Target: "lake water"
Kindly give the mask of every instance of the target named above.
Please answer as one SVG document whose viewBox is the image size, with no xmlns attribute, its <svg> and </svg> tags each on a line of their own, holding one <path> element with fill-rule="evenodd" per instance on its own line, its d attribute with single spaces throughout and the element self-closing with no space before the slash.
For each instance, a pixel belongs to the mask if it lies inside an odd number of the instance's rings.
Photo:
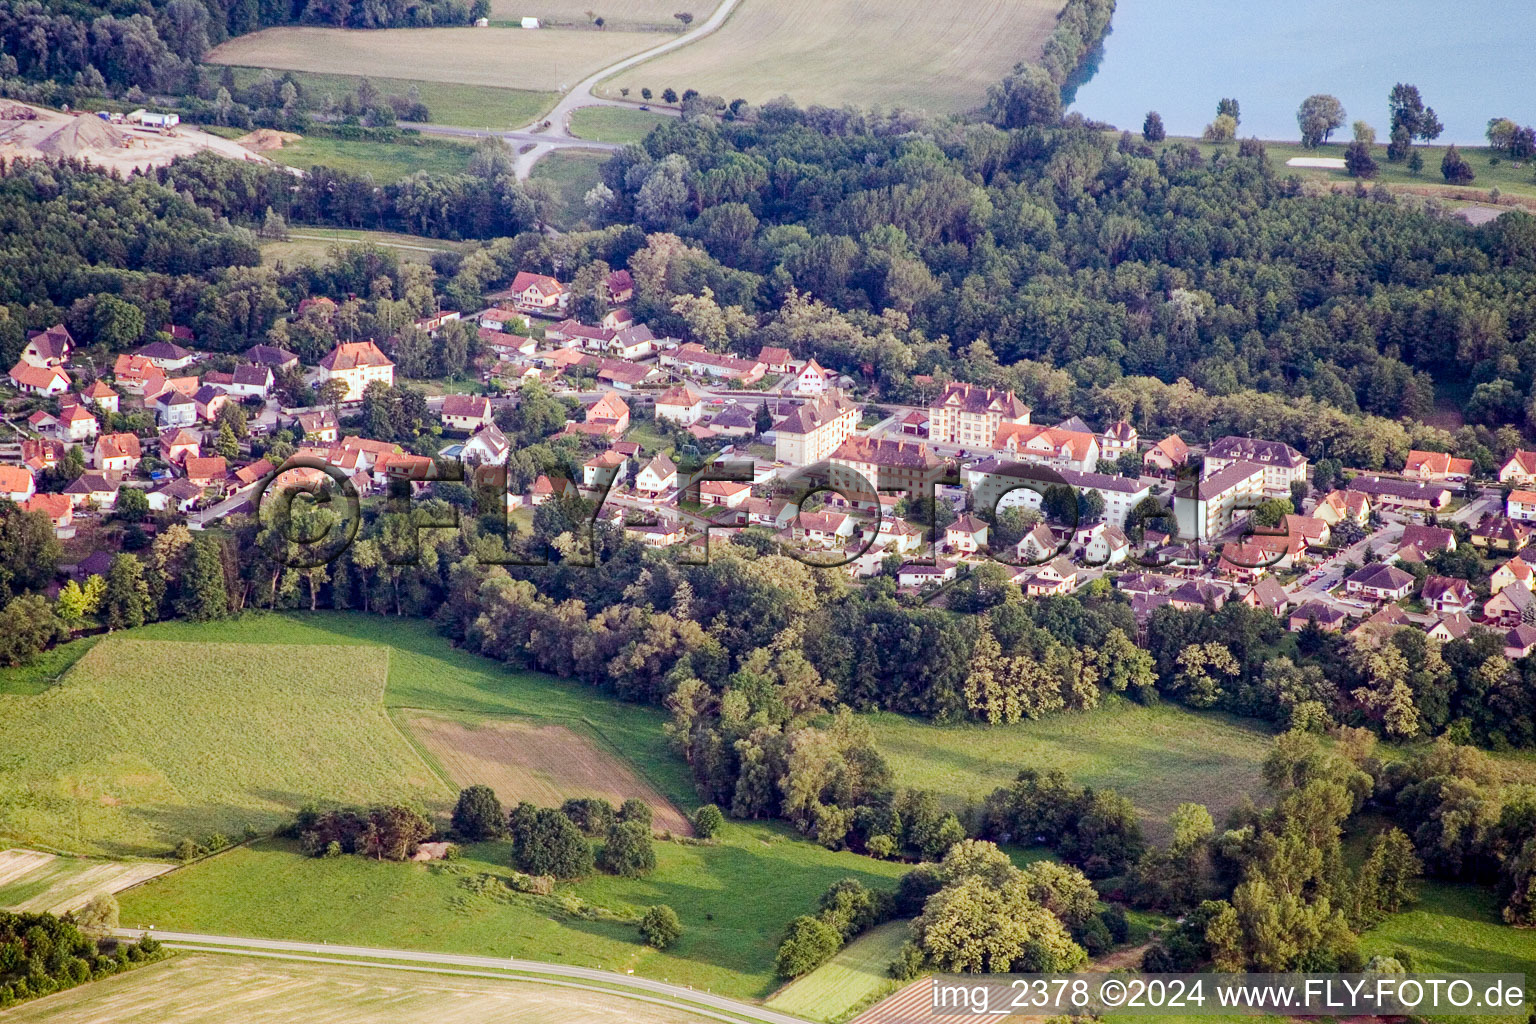
<svg viewBox="0 0 1536 1024">
<path fill-rule="evenodd" d="M 1349 139 L 1349 124 L 1360 118 L 1373 125 L 1382 144 L 1388 137 L 1387 93 L 1397 81 L 1415 84 L 1446 126 L 1439 142 L 1482 143 L 1488 119 L 1505 115 L 1522 124 L 1536 123 L 1536 0 L 1125 0 L 1120 0 L 1094 72 L 1077 90 L 1072 110 L 1138 133 L 1147 110 L 1159 110 L 1169 134 L 1198 135 L 1214 117 L 1218 98 L 1237 97 L 1241 106 L 1240 138 L 1299 139 L 1295 113 L 1302 99 L 1315 92 L 1338 96 L 1349 118 L 1333 139 Z"/>
</svg>

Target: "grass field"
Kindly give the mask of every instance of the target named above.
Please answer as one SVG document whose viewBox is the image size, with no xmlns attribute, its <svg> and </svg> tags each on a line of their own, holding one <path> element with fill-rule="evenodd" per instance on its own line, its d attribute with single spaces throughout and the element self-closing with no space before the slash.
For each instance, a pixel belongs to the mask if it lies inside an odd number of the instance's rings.
<svg viewBox="0 0 1536 1024">
<path fill-rule="evenodd" d="M 1247 721 L 1209 713 L 1197 713 L 1169 704 L 1148 707 L 1121 700 L 1089 713 L 1057 715 L 1012 726 L 940 725 L 890 714 L 871 715 L 877 746 L 889 760 L 900 784 L 935 790 L 955 808 L 1011 781 L 1021 768 L 1061 768 L 1075 783 L 1116 789 L 1134 802 L 1151 839 L 1166 839 L 1166 817 L 1180 802 L 1193 801 L 1206 804 L 1217 822 L 1246 794 L 1262 799 L 1259 767 L 1272 739 L 1269 733 Z"/>
<path fill-rule="evenodd" d="M 670 119 L 667 115 L 621 107 L 594 106 L 577 109 L 571 116 L 571 132 L 581 138 L 620 143 L 637 143 L 643 140 L 652 128 Z"/>
<path fill-rule="evenodd" d="M 428 80 L 414 80 L 367 75 L 369 80 L 382 94 L 408 96 L 412 88 L 416 89 L 422 102 L 428 107 L 434 123 L 507 131 L 528 124 L 553 104 L 557 96 L 552 92 Z M 344 94 L 355 91 L 362 80 L 361 76 L 309 71 L 294 71 L 294 77 L 309 95 L 321 99 L 328 94 L 339 101 Z M 237 84 L 244 87 L 258 80 L 265 71 L 261 67 L 236 67 L 232 68 Z"/>
<path fill-rule="evenodd" d="M 164 644 L 118 635 L 98 642 L 57 686 L 35 696 L 0 696 L 0 836 L 21 844 L 110 856 L 164 856 L 183 836 L 203 840 L 216 831 L 237 838 L 245 828 L 272 829 L 308 799 L 366 802 L 403 798 L 441 806 L 450 794 L 389 721 L 381 704 L 390 655 L 381 647 L 355 650 Z"/>
<path fill-rule="evenodd" d="M 696 5 L 678 5 L 675 0 L 615 0 L 597 5 L 588 0 L 491 0 L 491 19 L 496 20 L 512 20 L 527 16 L 539 17 L 545 25 L 572 24 L 586 27 L 591 23 L 586 11 L 605 18 L 606 30 L 645 27 L 679 30 L 682 26 L 673 16 L 678 10 L 690 10 L 695 16 L 695 23 L 703 21 L 715 7 L 713 0 L 704 0 Z"/>
<path fill-rule="evenodd" d="M 405 719 L 408 732 L 425 754 L 457 788 L 483 783 L 492 787 L 505 807 L 525 800 L 543 806 L 556 806 L 571 797 L 603 797 L 616 806 L 629 798 L 638 798 L 652 807 L 655 830 L 692 835 L 691 824 L 676 808 L 586 729 L 560 724 L 511 719 L 476 719 L 460 720 L 437 714 L 411 713 Z"/>
<path fill-rule="evenodd" d="M 57 857 L 39 852 L 14 849 L 0 852 L 0 907 L 32 912 L 67 913 L 84 906 L 94 895 L 118 892 L 146 879 L 171 870 L 171 865 L 160 862 L 116 862 Z"/>
<path fill-rule="evenodd" d="M 586 212 L 583 201 L 586 193 L 602 179 L 600 169 L 608 158 L 607 154 L 572 150 L 561 150 L 546 155 L 535 164 L 531 175 L 533 179 L 548 181 L 556 188 L 560 204 L 551 219 L 562 230 L 570 230 L 585 222 Z"/>
<path fill-rule="evenodd" d="M 831 960 L 779 991 L 765 1004 L 770 1008 L 814 1020 L 831 1022 L 844 1019 L 856 1009 L 869 1004 L 898 988 L 900 984 L 889 976 L 887 967 L 910 936 L 910 921 L 900 920 L 881 925 L 858 937 L 837 953 Z"/>
<path fill-rule="evenodd" d="M 941 10 L 920 0 L 743 0 L 724 25 L 712 35 L 619 74 L 602 85 L 605 95 L 617 96 L 619 87 L 630 87 L 637 96 L 640 87 L 686 89 L 759 103 L 786 94 L 801 104 L 897 106 L 953 113 L 980 105 L 988 88 L 1020 61 L 1036 57 L 1054 25 L 1062 0 L 983 0 L 965 7 Z"/>
<path fill-rule="evenodd" d="M 87 653 L 99 638 L 88 637 L 44 651 L 27 666 L 0 668 L 0 694 L 30 695 L 40 693 L 55 683 L 81 658 Z"/>
<path fill-rule="evenodd" d="M 318 264 L 329 260 L 331 247 L 366 243 L 380 246 L 389 250 L 402 262 L 428 262 L 435 252 L 461 250 L 466 244 L 391 232 L 345 229 L 323 226 L 290 225 L 289 238 L 284 241 L 273 240 L 261 242 L 263 265 L 274 266 L 280 262 L 289 265 L 304 263 Z"/>
<path fill-rule="evenodd" d="M 234 849 L 121 894 L 123 926 L 153 925 L 167 929 L 528 958 L 637 973 L 744 998 L 763 998 L 776 986 L 770 965 L 786 924 L 797 915 L 811 912 L 822 890 L 844 876 L 887 887 L 906 866 L 823 849 L 771 824 L 728 824 L 716 845 L 656 844 L 658 870 L 640 880 L 601 875 L 557 888 L 556 899 L 522 896 L 496 886 L 484 893 L 473 886 L 482 876 L 509 877 L 510 846 L 502 842 L 466 846 L 459 860 L 445 864 L 379 862 L 357 857 L 318 859 L 301 856 L 291 842 L 272 840 Z M 647 906 L 665 902 L 678 912 L 685 934 L 665 953 L 643 945 L 633 921 Z M 557 900 L 575 898 L 606 912 L 584 916 L 567 912 Z"/>
<path fill-rule="evenodd" d="M 1450 199 L 1483 200 L 1490 188 L 1497 187 L 1503 195 L 1536 199 L 1536 162 L 1513 163 L 1486 147 L 1457 147 L 1475 171 L 1476 177 L 1470 186 L 1451 186 L 1446 183 L 1440 171 L 1441 161 L 1448 147 L 1429 145 L 1415 146 L 1423 159 L 1423 169 L 1417 177 L 1411 174 L 1405 162 L 1388 162 L 1384 143 L 1372 148 L 1379 170 L 1376 180 L 1397 188 L 1411 190 Z M 1355 180 L 1344 170 L 1287 166 L 1286 161 L 1295 157 L 1343 159 L 1349 140 L 1346 134 L 1343 139 L 1311 150 L 1302 147 L 1299 142 L 1264 142 L 1266 152 L 1277 173 L 1353 187 Z M 1219 148 L 1194 138 L 1182 138 L 1178 140 L 1196 145 L 1208 156 Z M 1218 147 L 1235 153 L 1235 145 Z"/>
<path fill-rule="evenodd" d="M 107 1020 L 119 1024 L 244 1024 L 256 1018 L 266 1024 L 309 1024 L 343 1021 L 354 1024 L 579 1024 L 595 1020 L 621 1020 L 644 1024 L 690 1024 L 708 1019 L 616 995 L 534 983 L 332 964 L 306 963 L 198 953 L 183 953 L 167 961 L 27 1003 L 6 1012 L 6 1023 L 91 1024 Z"/>
<path fill-rule="evenodd" d="M 414 28 L 361 31 L 310 27 L 282 27 L 239 36 L 215 48 L 204 58 L 209 63 L 363 76 L 383 68 L 404 80 L 448 82 L 517 90 L 550 91 L 573 85 L 585 76 L 657 42 L 655 33 L 647 32 L 449 28 Z"/>
<path fill-rule="evenodd" d="M 461 173 L 466 170 L 473 148 L 471 143 L 439 138 L 413 139 L 409 142 L 388 143 L 315 137 L 306 137 L 277 149 L 263 151 L 263 155 L 280 164 L 305 169 L 322 166 L 353 174 L 369 176 L 377 185 L 389 184 L 419 171 L 441 175 Z"/>
</svg>

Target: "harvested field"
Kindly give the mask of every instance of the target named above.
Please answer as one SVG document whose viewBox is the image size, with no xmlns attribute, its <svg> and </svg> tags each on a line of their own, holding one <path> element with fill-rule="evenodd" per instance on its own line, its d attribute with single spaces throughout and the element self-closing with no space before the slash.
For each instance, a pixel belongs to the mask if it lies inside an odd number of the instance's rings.
<svg viewBox="0 0 1536 1024">
<path fill-rule="evenodd" d="M 213 49 L 204 59 L 209 63 L 368 76 L 386 68 L 395 78 L 460 83 L 526 90 L 553 90 L 574 84 L 587 75 L 658 42 L 654 32 L 445 28 L 395 29 L 363 31 L 312 27 L 283 27 L 239 36 Z"/>
<path fill-rule="evenodd" d="M 568 797 L 603 797 L 616 805 L 635 797 L 652 806 L 655 830 L 691 835 L 693 830 L 684 815 L 618 756 L 588 735 L 563 725 L 513 720 L 484 720 L 471 724 L 447 718 L 417 714 L 409 718 L 408 726 L 431 758 L 435 759 L 457 787 L 483 783 L 492 787 L 505 806 L 524 800 L 544 806 L 557 806 Z"/>
<path fill-rule="evenodd" d="M 18 911 L 64 914 L 81 908 L 96 895 L 116 893 L 173 869 L 171 864 L 148 862 L 131 863 L 63 858 L 28 850 L 0 851 L 0 907 Z"/>
<path fill-rule="evenodd" d="M 595 6 L 588 0 L 491 0 L 491 19 L 496 20 L 516 20 L 526 16 L 538 17 L 545 26 L 562 25 L 589 26 L 588 10 L 604 18 L 607 30 L 646 27 L 680 30 L 681 25 L 673 16 L 678 10 L 690 10 L 695 16 L 695 23 L 704 21 L 717 5 L 709 0 L 694 6 L 684 5 L 680 7 L 674 0 L 614 0 Z"/>
<path fill-rule="evenodd" d="M 619 74 L 601 85 L 603 95 L 617 96 L 619 87 L 650 88 L 658 94 L 668 87 L 760 103 L 785 94 L 801 104 L 896 106 L 946 113 L 968 110 L 983 103 L 988 88 L 1020 61 L 1035 58 L 1054 25 L 1063 0 L 989 0 L 945 10 L 919 0 L 744 0 L 716 33 Z"/>
<path fill-rule="evenodd" d="M 170 960 L 24 1004 L 5 1012 L 6 1024 L 100 1024 L 245 1024 L 256 1019 L 265 1024 L 519 1024 L 574 1024 L 595 1021 L 625 1021 L 637 1024 L 693 1024 L 706 1018 L 612 994 L 521 982 L 344 965 L 279 961 L 185 952 Z"/>
</svg>

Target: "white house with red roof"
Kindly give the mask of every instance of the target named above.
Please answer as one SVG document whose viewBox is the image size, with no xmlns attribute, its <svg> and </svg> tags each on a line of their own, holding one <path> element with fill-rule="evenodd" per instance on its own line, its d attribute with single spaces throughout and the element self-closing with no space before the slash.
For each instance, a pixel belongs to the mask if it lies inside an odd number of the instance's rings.
<svg viewBox="0 0 1536 1024">
<path fill-rule="evenodd" d="M 529 312 L 546 314 L 562 310 L 568 305 L 569 295 L 567 287 L 553 277 L 521 271 L 515 277 L 510 288 L 511 294 L 518 309 Z"/>
<path fill-rule="evenodd" d="M 830 384 L 830 374 L 812 358 L 794 374 L 791 390 L 797 396 L 816 396 L 825 392 Z"/>
<path fill-rule="evenodd" d="M 20 391 L 31 394 L 56 395 L 64 393 L 71 385 L 71 379 L 63 369 L 57 366 L 39 366 L 23 361 L 19 361 L 9 372 L 10 381 Z"/>
<path fill-rule="evenodd" d="M 340 343 L 320 360 L 319 366 L 323 380 L 339 379 L 348 387 L 341 400 L 345 402 L 360 401 L 367 384 L 377 381 L 389 386 L 393 384 L 394 365 L 372 340 Z"/>
</svg>

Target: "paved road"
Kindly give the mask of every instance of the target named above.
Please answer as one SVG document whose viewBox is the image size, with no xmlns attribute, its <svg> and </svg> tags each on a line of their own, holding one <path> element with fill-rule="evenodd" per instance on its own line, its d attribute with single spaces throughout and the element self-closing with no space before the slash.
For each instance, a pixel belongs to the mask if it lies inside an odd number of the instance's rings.
<svg viewBox="0 0 1536 1024">
<path fill-rule="evenodd" d="M 804 1024 L 803 1019 L 767 1009 L 760 1006 L 666 982 L 604 970 L 518 959 L 304 942 L 137 929 L 117 929 L 117 936 L 134 939 L 148 933 L 172 948 L 327 962 L 345 962 L 325 958 L 347 957 L 396 962 L 367 964 L 385 969 L 434 969 L 401 967 L 400 963 L 432 965 L 436 968 L 467 968 L 496 972 L 510 980 L 529 980 L 518 975 L 542 976 L 531 980 L 560 979 L 601 983 L 593 986 L 575 986 L 610 991 L 616 986 L 652 994 L 632 997 L 697 1013 L 702 1012 L 699 1007 L 712 1007 L 732 1015 L 765 1024 Z M 569 984 L 569 981 L 551 980 L 550 984 Z"/>
</svg>

